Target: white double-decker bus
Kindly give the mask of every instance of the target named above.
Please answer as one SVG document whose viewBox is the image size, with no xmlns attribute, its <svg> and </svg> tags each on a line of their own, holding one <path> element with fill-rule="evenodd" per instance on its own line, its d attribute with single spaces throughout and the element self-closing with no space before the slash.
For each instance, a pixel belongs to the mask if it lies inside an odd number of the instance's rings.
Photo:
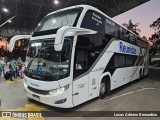
<svg viewBox="0 0 160 120">
<path fill-rule="evenodd" d="M 49 14 L 39 23 L 32 36 L 17 36 L 11 39 L 10 48 L 12 49 L 16 40 L 22 38 L 30 38 L 26 60 L 26 66 L 24 80 L 24 86 L 26 95 L 30 98 L 52 106 L 64 108 L 70 108 L 78 105 L 97 97 L 103 98 L 113 90 L 123 85 L 135 80 L 143 77 L 148 74 L 148 44 L 137 35 L 118 24 L 109 17 L 99 10 L 91 6 L 85 5 L 79 5 L 58 10 Z"/>
</svg>

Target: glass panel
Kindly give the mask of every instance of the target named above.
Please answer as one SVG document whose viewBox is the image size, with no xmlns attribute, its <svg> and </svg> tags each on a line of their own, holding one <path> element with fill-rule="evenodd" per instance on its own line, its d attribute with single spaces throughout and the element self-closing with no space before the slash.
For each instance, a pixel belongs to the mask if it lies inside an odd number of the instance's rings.
<svg viewBox="0 0 160 120">
<path fill-rule="evenodd" d="M 70 9 L 72 10 L 68 10 L 52 14 L 47 16 L 40 22 L 35 30 L 35 32 L 45 31 L 48 30 L 55 29 L 59 28 L 63 26 L 73 26 L 75 23 L 77 18 L 81 11 L 81 9 Z"/>
<path fill-rule="evenodd" d="M 120 55 L 116 54 L 114 57 L 114 67 L 125 67 L 125 56 L 124 55 Z"/>
<path fill-rule="evenodd" d="M 127 67 L 132 66 L 133 66 L 133 56 L 131 56 L 127 55 L 126 58 L 126 65 Z"/>
<path fill-rule="evenodd" d="M 27 55 L 27 59 L 28 65 L 26 70 L 31 72 L 34 73 L 45 75 L 51 75 L 58 79 L 61 76 L 65 76 L 69 74 L 70 60 L 72 44 L 72 40 L 67 38 L 64 40 L 64 44 L 62 50 L 63 51 L 55 51 L 54 48 L 54 40 L 49 40 L 33 41 L 29 43 L 29 49 Z"/>
</svg>

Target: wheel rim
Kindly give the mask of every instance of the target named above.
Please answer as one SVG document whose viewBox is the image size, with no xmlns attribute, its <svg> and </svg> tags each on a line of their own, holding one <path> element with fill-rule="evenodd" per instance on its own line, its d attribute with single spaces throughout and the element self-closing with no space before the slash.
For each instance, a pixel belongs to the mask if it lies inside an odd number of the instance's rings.
<svg viewBox="0 0 160 120">
<path fill-rule="evenodd" d="M 100 88 L 100 93 L 101 95 L 105 94 L 106 88 L 106 87 L 105 83 L 101 83 Z"/>
</svg>

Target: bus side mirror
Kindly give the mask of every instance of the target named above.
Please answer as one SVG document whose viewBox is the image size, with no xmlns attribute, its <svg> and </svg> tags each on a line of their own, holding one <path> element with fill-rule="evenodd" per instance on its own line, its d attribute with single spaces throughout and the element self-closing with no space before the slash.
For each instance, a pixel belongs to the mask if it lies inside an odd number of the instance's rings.
<svg viewBox="0 0 160 120">
<path fill-rule="evenodd" d="M 54 46 L 54 49 L 57 51 L 61 51 L 63 46 L 64 39 L 66 35 L 66 33 L 68 37 L 69 35 L 72 36 L 79 35 L 92 34 L 96 34 L 97 32 L 98 31 L 89 30 L 91 29 L 82 28 L 67 26 L 65 26 L 59 29 L 58 30 L 56 34 Z"/>
<path fill-rule="evenodd" d="M 31 35 L 17 35 L 15 36 L 10 39 L 9 46 L 9 51 L 12 52 L 15 45 L 15 42 L 18 40 L 23 39 L 27 39 L 31 38 Z"/>
</svg>

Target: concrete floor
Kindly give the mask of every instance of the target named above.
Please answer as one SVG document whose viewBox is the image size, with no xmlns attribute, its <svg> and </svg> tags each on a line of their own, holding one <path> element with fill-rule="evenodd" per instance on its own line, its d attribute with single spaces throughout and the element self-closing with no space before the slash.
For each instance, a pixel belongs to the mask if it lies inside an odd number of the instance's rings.
<svg viewBox="0 0 160 120">
<path fill-rule="evenodd" d="M 0 90 L 1 98 L 2 98 L 0 110 L 17 111 L 56 111 L 56 115 L 58 116 L 53 118 L 55 120 L 57 119 L 58 120 L 63 118 L 59 118 L 59 116 L 64 116 L 63 119 L 75 119 L 79 120 L 80 119 L 89 119 L 87 120 L 94 119 L 106 119 L 106 118 L 102 117 L 90 117 L 95 115 L 100 116 L 106 113 L 96 111 L 160 111 L 160 69 L 155 69 L 151 68 L 148 77 L 144 78 L 144 79 L 139 81 L 139 80 L 135 81 L 117 89 L 111 92 L 111 95 L 103 99 L 95 99 L 78 106 L 72 109 L 68 109 L 66 110 L 73 111 L 69 113 L 69 116 L 78 116 L 73 118 L 69 117 L 65 117 L 64 112 L 62 112 L 67 109 L 62 109 L 61 109 L 53 107 L 31 100 L 27 98 L 24 92 L 23 86 L 22 79 L 18 79 L 14 82 L 1 80 L 0 83 Z M 107 120 L 129 120 L 127 119 L 134 120 L 159 120 L 160 118 L 152 117 L 147 118 L 145 117 L 137 118 L 139 117 L 123 117 L 125 118 L 119 117 L 107 117 L 107 118 Z M 40 118 L 36 119 L 37 120 L 53 120 L 50 116 L 46 118 Z M 10 118 L 6 119 L 2 118 L 0 118 L 0 120 L 11 120 L 13 119 Z M 21 120 L 24 118 L 15 118 L 14 120 Z M 27 118 L 25 119 L 31 120 L 35 120 L 35 119 L 31 118 Z M 85 112 L 87 111 L 95 111 L 93 112 Z"/>
</svg>

